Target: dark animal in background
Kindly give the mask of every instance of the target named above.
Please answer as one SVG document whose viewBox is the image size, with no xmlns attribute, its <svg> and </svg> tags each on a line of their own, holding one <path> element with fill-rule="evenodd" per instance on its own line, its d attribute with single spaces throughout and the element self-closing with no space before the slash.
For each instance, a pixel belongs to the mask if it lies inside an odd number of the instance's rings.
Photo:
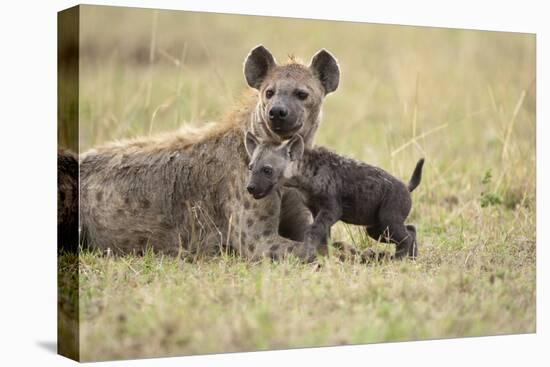
<svg viewBox="0 0 550 367">
<path fill-rule="evenodd" d="M 78 159 L 76 155 L 66 150 L 59 150 L 57 158 L 57 170 L 58 192 L 57 196 L 58 234 L 58 251 L 73 252 L 77 251 L 79 242 L 78 221 L 78 203 L 79 199 L 78 180 L 79 171 L 78 170 Z"/>
<path fill-rule="evenodd" d="M 395 258 L 401 258 L 406 255 L 412 258 L 417 257 L 416 231 L 415 227 L 404 223 L 411 209 L 412 202 L 410 193 L 420 184 L 424 159 L 419 159 L 408 186 L 383 170 L 365 163 L 338 155 L 321 147 L 313 149 L 304 149 L 304 141 L 297 134 L 286 143 L 260 142 L 256 136 L 249 132 L 245 135 L 245 144 L 251 160 L 249 167 L 250 173 L 246 188 L 255 199 L 260 199 L 283 186 L 296 188 L 305 194 L 306 202 L 314 217 L 314 222 L 306 232 L 305 243 L 318 248 L 326 247 L 330 227 L 339 220 L 351 224 L 365 226 L 370 237 L 383 242 L 391 242 L 396 244 Z"/>
</svg>

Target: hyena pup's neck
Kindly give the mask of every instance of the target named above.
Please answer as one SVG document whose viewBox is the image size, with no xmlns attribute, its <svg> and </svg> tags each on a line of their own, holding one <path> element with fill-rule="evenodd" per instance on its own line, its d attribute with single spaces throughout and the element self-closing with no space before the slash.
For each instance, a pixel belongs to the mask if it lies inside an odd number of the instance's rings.
<svg viewBox="0 0 550 367">
<path fill-rule="evenodd" d="M 326 161 L 327 157 L 324 157 L 322 153 L 319 149 L 305 149 L 301 159 L 290 163 L 286 168 L 284 172 L 284 185 L 288 187 L 294 187 L 303 190 L 310 193 L 313 189 L 314 180 L 319 180 L 318 176 L 321 171 L 321 166 L 327 163 Z"/>
</svg>

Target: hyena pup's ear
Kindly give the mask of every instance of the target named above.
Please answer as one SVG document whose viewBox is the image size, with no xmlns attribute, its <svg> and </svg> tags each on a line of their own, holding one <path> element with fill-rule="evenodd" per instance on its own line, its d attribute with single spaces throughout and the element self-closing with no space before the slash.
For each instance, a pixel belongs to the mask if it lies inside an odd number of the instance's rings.
<svg viewBox="0 0 550 367">
<path fill-rule="evenodd" d="M 245 137 L 245 147 L 248 155 L 251 159 L 256 148 L 260 143 L 256 136 L 252 133 L 249 131 L 247 131 Z"/>
<path fill-rule="evenodd" d="M 261 45 L 259 45 L 252 50 L 245 60 L 244 67 L 244 75 L 249 86 L 256 89 L 259 89 L 263 81 L 269 72 L 276 64 L 275 58 L 272 55 L 266 48 Z"/>
<path fill-rule="evenodd" d="M 304 151 L 304 142 L 302 137 L 298 134 L 296 134 L 291 138 L 287 144 L 287 151 L 291 161 L 296 161 L 301 159 L 303 155 Z"/>
<path fill-rule="evenodd" d="M 310 68 L 317 76 L 321 82 L 325 90 L 325 94 L 328 94 L 334 91 L 338 88 L 340 76 L 340 70 L 337 62 L 333 55 L 326 50 L 322 49 L 314 55 L 311 61 Z"/>
</svg>

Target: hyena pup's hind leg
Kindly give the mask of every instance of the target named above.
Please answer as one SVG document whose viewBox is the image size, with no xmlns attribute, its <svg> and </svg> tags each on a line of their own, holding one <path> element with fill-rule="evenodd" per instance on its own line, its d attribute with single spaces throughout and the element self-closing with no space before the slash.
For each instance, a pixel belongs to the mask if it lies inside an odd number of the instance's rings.
<svg viewBox="0 0 550 367">
<path fill-rule="evenodd" d="M 407 255 L 411 258 L 416 255 L 416 251 L 413 248 L 416 236 L 415 235 L 416 231 L 413 225 L 411 230 L 403 224 L 378 224 L 374 225 L 370 225 L 366 228 L 369 236 L 375 240 L 384 243 L 392 243 L 396 245 L 395 255 L 391 256 L 377 256 L 381 258 L 391 257 L 390 258 L 400 259 Z"/>
<path fill-rule="evenodd" d="M 409 252 L 408 254 L 411 259 L 416 259 L 416 258 L 418 254 L 418 246 L 416 236 L 416 229 L 414 225 L 408 224 L 410 225 L 406 225 L 406 228 L 410 235 L 412 236 L 413 240 L 412 246 L 410 247 Z"/>
<path fill-rule="evenodd" d="M 395 256 L 396 259 L 400 259 L 408 255 L 411 256 L 414 250 L 414 235 L 407 228 L 403 223 L 398 225 L 389 225 L 388 228 L 390 239 L 391 242 L 395 243 L 396 247 Z"/>
</svg>

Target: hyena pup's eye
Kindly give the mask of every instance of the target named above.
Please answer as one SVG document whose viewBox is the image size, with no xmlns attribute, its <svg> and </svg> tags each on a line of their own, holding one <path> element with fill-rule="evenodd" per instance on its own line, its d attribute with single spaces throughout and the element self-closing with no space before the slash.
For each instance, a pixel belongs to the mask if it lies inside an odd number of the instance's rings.
<svg viewBox="0 0 550 367">
<path fill-rule="evenodd" d="M 267 166 L 265 166 L 262 168 L 262 172 L 267 176 L 271 176 L 273 172 L 272 168 Z"/>
<path fill-rule="evenodd" d="M 309 94 L 305 91 L 297 90 L 299 91 L 295 91 L 297 92 L 295 93 L 297 97 L 301 100 L 303 100 L 307 99 L 307 98 Z"/>
<path fill-rule="evenodd" d="M 274 95 L 274 91 L 272 89 L 269 89 L 265 92 L 266 98 L 270 99 L 268 98 L 270 98 Z"/>
<path fill-rule="evenodd" d="M 249 164 L 248 166 L 248 170 L 252 170 L 252 164 Z"/>
</svg>

